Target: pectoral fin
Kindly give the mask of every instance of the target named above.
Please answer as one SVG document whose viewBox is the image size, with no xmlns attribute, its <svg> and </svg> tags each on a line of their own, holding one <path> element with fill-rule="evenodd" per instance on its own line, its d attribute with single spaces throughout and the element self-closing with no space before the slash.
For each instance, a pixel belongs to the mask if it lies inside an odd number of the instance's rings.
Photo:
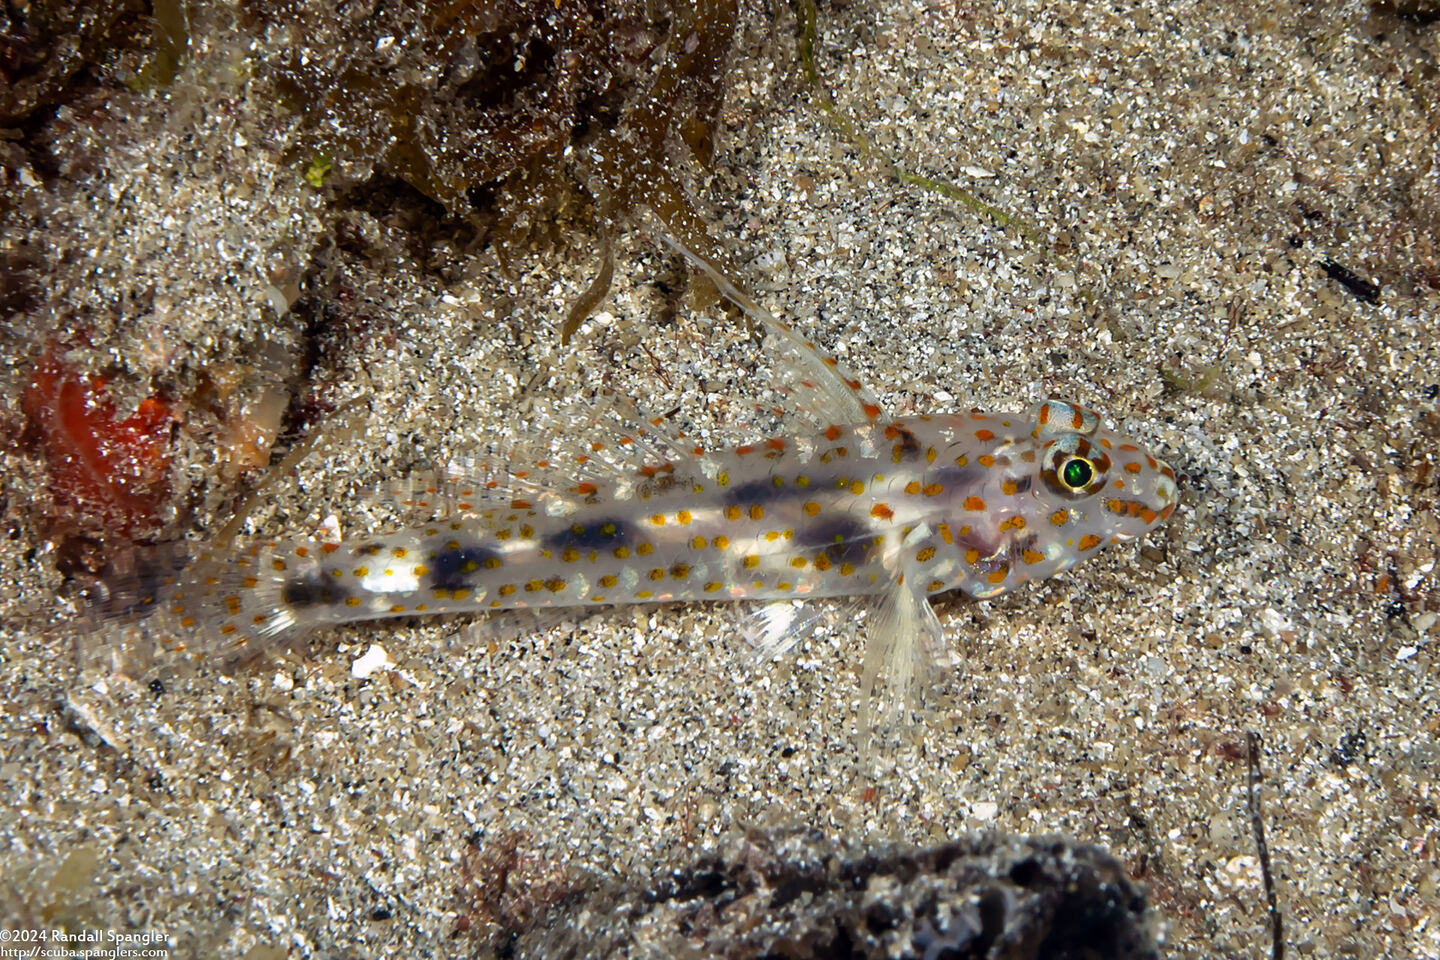
<svg viewBox="0 0 1440 960">
<path fill-rule="evenodd" d="M 861 706 L 856 728 L 861 757 L 869 757 L 875 729 L 899 717 L 903 711 L 918 705 L 920 691 L 936 669 L 952 663 L 940 623 L 924 592 L 925 577 L 922 571 L 913 568 L 914 545 L 931 536 L 929 526 L 922 524 L 887 548 L 882 561 L 891 578 L 885 592 L 878 597 L 867 626 L 867 640 L 861 678 Z"/>
</svg>

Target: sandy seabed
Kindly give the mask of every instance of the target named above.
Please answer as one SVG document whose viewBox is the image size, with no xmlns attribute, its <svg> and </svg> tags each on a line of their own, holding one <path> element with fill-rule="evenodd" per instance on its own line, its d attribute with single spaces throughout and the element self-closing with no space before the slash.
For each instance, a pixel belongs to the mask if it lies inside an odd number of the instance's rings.
<svg viewBox="0 0 1440 960">
<path fill-rule="evenodd" d="M 696 202 L 759 299 L 852 365 L 893 413 L 1021 409 L 1049 395 L 1082 401 L 1162 454 L 1185 477 L 1183 505 L 1164 529 L 1057 578 L 995 600 L 940 610 L 961 665 L 926 698 L 928 716 L 868 774 L 855 768 L 860 633 L 839 618 L 789 659 L 757 663 L 721 606 L 621 607 L 549 624 L 410 619 L 332 629 L 261 668 L 145 682 L 73 671 L 59 576 L 29 503 L 44 497 L 44 466 L 17 448 L 4 452 L 0 659 L 0 901 L 16 923 L 163 931 L 179 957 L 441 956 L 479 951 L 492 924 L 534 915 L 579 876 L 645 878 L 697 860 L 742 829 L 815 826 L 855 844 L 933 844 L 979 831 L 1067 835 L 1108 848 L 1144 884 L 1174 956 L 1253 957 L 1269 951 L 1270 929 L 1248 802 L 1247 732 L 1260 734 L 1263 816 L 1288 948 L 1301 957 L 1440 955 L 1437 909 L 1437 457 L 1440 305 L 1437 30 L 1353 4 L 1026 3 L 874 3 L 827 11 L 817 53 L 824 85 L 885 155 L 910 172 L 959 185 L 1024 221 L 1036 240 L 890 175 L 823 120 L 799 72 L 789 13 L 748 10 L 740 25 L 713 172 L 691 171 Z M 347 538 L 395 521 L 366 489 L 505 430 L 537 396 L 560 396 L 594 379 L 667 410 L 672 400 L 723 435 L 727 396 L 764 371 L 743 325 L 715 308 L 678 307 L 666 286 L 683 273 L 643 220 L 618 240 L 615 286 L 571 350 L 554 333 L 599 264 L 593 237 L 506 266 L 487 250 L 436 251 L 419 263 L 392 222 L 360 216 L 352 227 L 394 258 L 348 263 L 345 282 L 383 334 L 356 339 L 345 429 L 268 489 L 249 529 L 265 535 L 306 535 L 332 515 Z M 24 235 L 49 270 L 39 309 L 9 319 L 8 367 L 81 317 L 127 370 L 227 363 L 242 343 L 294 347 L 303 330 L 276 278 L 305 272 L 331 226 L 325 199 L 274 149 L 275 109 L 238 80 L 214 96 L 129 95 L 115 102 L 106 125 L 66 124 L 56 155 L 104 157 L 44 182 L 7 170 Z M 184 450 L 198 537 L 226 523 L 226 464 L 210 450 Z M 193 90 L 225 69 L 220 40 L 195 45 Z M 16 410 L 25 375 L 10 373 L 5 396 Z M 385 669 L 352 669 L 378 643 Z"/>
</svg>

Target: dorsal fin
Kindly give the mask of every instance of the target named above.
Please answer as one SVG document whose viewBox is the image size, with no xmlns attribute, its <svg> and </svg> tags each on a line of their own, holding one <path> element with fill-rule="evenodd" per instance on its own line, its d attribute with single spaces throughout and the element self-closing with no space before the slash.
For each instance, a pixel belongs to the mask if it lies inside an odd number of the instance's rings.
<svg viewBox="0 0 1440 960">
<path fill-rule="evenodd" d="M 836 358 L 823 352 L 816 344 L 776 317 L 732 281 L 718 265 L 702 254 L 689 248 L 667 232 L 661 232 L 663 240 L 709 277 L 721 294 L 737 306 L 766 333 L 765 349 L 776 361 L 776 390 L 786 395 L 789 404 L 822 430 L 833 425 L 852 425 L 879 421 L 884 414 L 872 392 Z"/>
<path fill-rule="evenodd" d="M 694 483 L 701 474 L 699 458 L 704 452 L 661 417 L 644 415 L 627 400 L 607 390 L 598 390 L 555 410 L 536 413 L 520 427 L 516 440 L 491 444 L 483 453 L 466 454 L 411 475 L 391 487 L 391 498 L 402 513 L 418 521 L 440 516 L 480 515 L 499 508 L 536 509 L 551 515 L 565 515 L 598 498 L 621 500 L 646 496 L 679 483 Z"/>
</svg>

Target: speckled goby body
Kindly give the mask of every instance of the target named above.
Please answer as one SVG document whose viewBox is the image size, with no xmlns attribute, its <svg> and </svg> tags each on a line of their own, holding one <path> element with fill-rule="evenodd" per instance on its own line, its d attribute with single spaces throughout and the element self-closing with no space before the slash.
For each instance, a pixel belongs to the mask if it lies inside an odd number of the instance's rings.
<svg viewBox="0 0 1440 960">
<path fill-rule="evenodd" d="M 364 619 L 533 607 L 697 600 L 772 600 L 882 593 L 898 579 L 920 595 L 958 589 L 976 598 L 990 597 L 1064 570 L 1109 544 L 1134 538 L 1171 513 L 1175 489 L 1171 470 L 1134 444 L 1100 427 L 1093 413 L 1051 400 L 1027 415 L 975 414 L 832 426 L 819 435 L 771 439 L 678 462 L 646 464 L 633 488 L 616 497 L 592 480 L 575 483 L 571 507 L 549 514 L 540 500 L 509 487 L 501 503 L 481 484 L 454 483 L 461 515 L 343 545 L 303 539 L 267 543 L 233 558 L 237 569 L 169 608 L 186 628 L 200 625 L 241 645 L 288 630 Z"/>
<path fill-rule="evenodd" d="M 314 628 L 358 620 L 526 608 L 678 601 L 766 601 L 789 610 L 808 598 L 851 596 L 873 598 L 864 675 L 867 689 L 888 666 L 911 680 L 910 662 L 936 658 L 944 646 L 941 627 L 926 597 L 954 589 L 984 599 L 1065 570 L 1109 545 L 1136 538 L 1169 517 L 1176 503 L 1175 473 L 1132 440 L 1110 431 L 1088 409 L 1058 400 L 1039 402 L 1026 414 L 973 413 L 891 419 L 840 365 L 736 291 L 726 291 L 768 328 L 767 349 L 779 360 L 779 391 L 793 399 L 799 429 L 728 449 L 706 450 L 640 422 L 629 431 L 592 420 L 583 453 L 469 464 L 436 482 L 407 485 L 398 499 L 428 518 L 415 525 L 337 543 L 308 538 L 259 542 L 237 551 L 182 552 L 183 563 L 144 565 L 109 582 L 97 608 L 109 634 L 128 631 L 167 649 L 232 661 Z M 772 649 L 786 646 L 794 617 L 759 613 L 751 638 Z"/>
</svg>

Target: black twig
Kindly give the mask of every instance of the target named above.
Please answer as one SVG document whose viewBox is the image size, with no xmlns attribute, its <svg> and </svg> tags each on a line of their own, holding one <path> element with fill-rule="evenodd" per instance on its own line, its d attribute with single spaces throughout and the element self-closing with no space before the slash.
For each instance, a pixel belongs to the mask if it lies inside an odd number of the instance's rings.
<svg viewBox="0 0 1440 960">
<path fill-rule="evenodd" d="M 1268 848 L 1265 838 L 1260 796 L 1261 771 L 1260 766 L 1260 753 L 1262 742 L 1259 732 L 1247 731 L 1248 757 L 1248 809 L 1259 858 L 1272 932 L 1272 960 L 1283 960 L 1284 954 L 1283 919 L 1278 907 Z"/>
<path fill-rule="evenodd" d="M 1361 277 L 1346 267 L 1333 260 L 1328 259 L 1319 264 L 1327 276 L 1341 284 L 1357 299 L 1368 304 L 1378 304 L 1381 290 L 1378 285 Z"/>
</svg>

